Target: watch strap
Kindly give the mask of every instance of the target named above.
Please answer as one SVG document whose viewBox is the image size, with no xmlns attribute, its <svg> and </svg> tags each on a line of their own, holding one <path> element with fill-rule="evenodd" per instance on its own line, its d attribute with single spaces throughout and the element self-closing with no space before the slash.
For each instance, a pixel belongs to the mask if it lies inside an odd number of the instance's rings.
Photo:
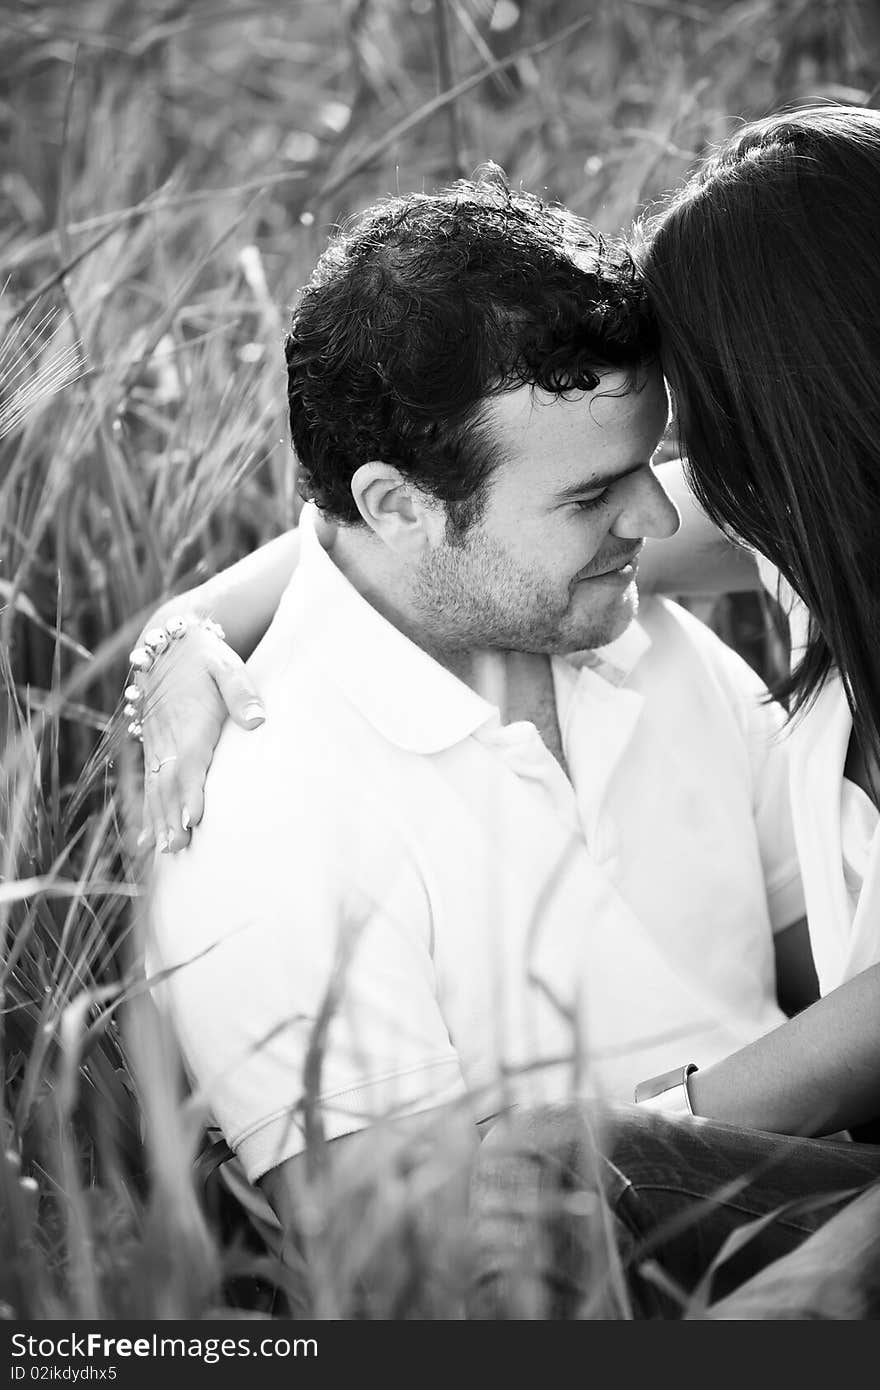
<svg viewBox="0 0 880 1390">
<path fill-rule="evenodd" d="M 637 1104 L 672 1115 L 694 1116 L 687 1084 L 689 1077 L 699 1069 L 695 1063 L 689 1063 L 643 1081 L 636 1087 L 634 1098 Z"/>
</svg>

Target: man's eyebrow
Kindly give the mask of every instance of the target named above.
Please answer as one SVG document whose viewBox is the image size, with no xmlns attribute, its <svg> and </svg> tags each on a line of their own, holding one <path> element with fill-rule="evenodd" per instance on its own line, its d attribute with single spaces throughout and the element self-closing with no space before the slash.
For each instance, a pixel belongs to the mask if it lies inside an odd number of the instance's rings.
<svg viewBox="0 0 880 1390">
<path fill-rule="evenodd" d="M 558 499 L 562 501 L 579 496 L 586 492 L 595 491 L 627 477 L 645 467 L 648 460 L 634 463 L 627 468 L 619 471 L 604 473 L 600 471 L 591 474 L 588 478 L 560 489 L 557 494 Z"/>
</svg>

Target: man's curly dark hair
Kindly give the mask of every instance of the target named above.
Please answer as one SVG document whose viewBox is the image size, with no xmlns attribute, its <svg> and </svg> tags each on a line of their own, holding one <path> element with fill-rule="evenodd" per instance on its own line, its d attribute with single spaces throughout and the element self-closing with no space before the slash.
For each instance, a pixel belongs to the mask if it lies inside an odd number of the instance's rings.
<svg viewBox="0 0 880 1390">
<path fill-rule="evenodd" d="M 301 467 L 299 489 L 333 518 L 348 524 L 361 520 L 349 487 L 356 468 L 375 459 L 393 465 L 425 492 L 447 504 L 450 535 L 460 534 L 479 517 L 492 471 L 501 460 L 481 413 L 487 398 L 526 383 L 558 395 L 597 388 L 602 370 L 626 369 L 632 386 L 640 367 L 655 357 L 658 345 L 654 321 L 633 263 L 622 243 L 609 241 L 574 213 L 488 178 L 459 182 L 439 192 L 392 197 L 374 206 L 330 241 L 300 299 L 285 344 L 291 436 Z"/>
</svg>

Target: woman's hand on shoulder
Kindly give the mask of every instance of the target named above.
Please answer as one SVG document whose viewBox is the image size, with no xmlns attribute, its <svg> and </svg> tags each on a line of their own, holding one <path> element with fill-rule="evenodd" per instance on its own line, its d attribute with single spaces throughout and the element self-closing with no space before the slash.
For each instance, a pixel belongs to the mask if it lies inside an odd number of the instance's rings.
<svg viewBox="0 0 880 1390">
<path fill-rule="evenodd" d="M 144 840 L 153 840 L 162 851 L 175 853 L 189 844 L 192 830 L 203 817 L 206 778 L 223 725 L 229 717 L 244 730 L 255 729 L 266 720 L 263 705 L 241 658 L 225 643 L 216 625 L 199 618 L 188 618 L 182 635 L 167 642 L 163 649 L 153 654 L 149 650 L 150 629 L 145 633 L 140 647 L 153 657 L 148 669 L 135 671 L 134 682 L 142 693 L 135 702 L 135 717 L 142 730 L 144 761 Z"/>
</svg>

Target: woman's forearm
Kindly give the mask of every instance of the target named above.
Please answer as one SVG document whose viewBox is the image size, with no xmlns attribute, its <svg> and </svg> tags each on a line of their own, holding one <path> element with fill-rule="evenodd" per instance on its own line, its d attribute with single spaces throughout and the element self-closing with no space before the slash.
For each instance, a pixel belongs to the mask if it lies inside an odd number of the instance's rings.
<svg viewBox="0 0 880 1390">
<path fill-rule="evenodd" d="M 874 965 L 842 985 L 786 1023 L 718 1063 L 692 1074 L 688 1084 L 695 1114 L 732 1124 L 775 1132 L 805 1135 L 830 1134 L 880 1117 L 880 965 Z"/>
<path fill-rule="evenodd" d="M 145 629 L 160 625 L 172 614 L 206 613 L 222 626 L 229 645 L 244 659 L 250 655 L 268 628 L 282 594 L 298 563 L 300 538 L 295 528 L 274 539 L 197 587 L 180 593 L 160 606 L 145 624 Z"/>
</svg>

